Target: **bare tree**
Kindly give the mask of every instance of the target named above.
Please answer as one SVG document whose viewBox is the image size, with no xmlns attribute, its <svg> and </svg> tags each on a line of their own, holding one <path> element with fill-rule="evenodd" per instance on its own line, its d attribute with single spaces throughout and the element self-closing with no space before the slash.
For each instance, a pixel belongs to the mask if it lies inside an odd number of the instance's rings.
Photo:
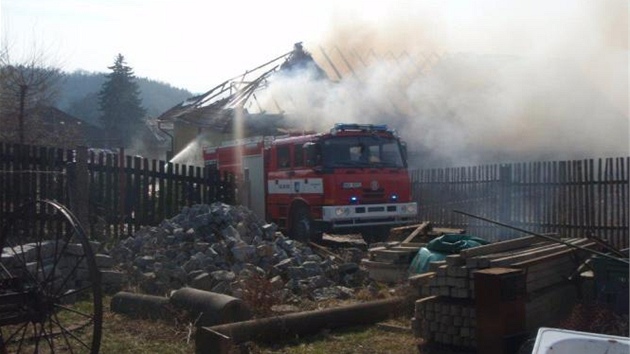
<svg viewBox="0 0 630 354">
<path fill-rule="evenodd" d="M 0 131 L 0 141 L 11 142 L 25 144 L 42 144 L 53 143 L 59 139 L 51 135 L 43 122 L 42 112 L 53 103 L 57 95 L 57 85 L 62 76 L 58 68 L 46 65 L 46 56 L 41 52 L 35 52 L 28 58 L 16 63 L 11 60 L 9 46 L 4 42 L 0 51 L 0 123 L 2 127 Z"/>
</svg>

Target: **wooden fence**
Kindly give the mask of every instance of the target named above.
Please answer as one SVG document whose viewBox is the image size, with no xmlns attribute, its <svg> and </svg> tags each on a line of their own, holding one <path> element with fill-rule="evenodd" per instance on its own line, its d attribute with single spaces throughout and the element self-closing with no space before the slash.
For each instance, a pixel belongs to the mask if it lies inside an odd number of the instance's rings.
<svg viewBox="0 0 630 354">
<path fill-rule="evenodd" d="M 452 211 L 458 210 L 538 233 L 553 233 L 566 237 L 584 237 L 590 234 L 600 237 L 620 248 L 627 248 L 629 243 L 629 193 L 630 157 L 567 161 L 537 162 L 411 171 L 413 195 L 419 206 L 419 220 L 432 222 L 436 225 L 466 229 L 468 233 L 482 235 L 492 241 L 513 237 L 521 233 Z M 238 201 L 233 176 L 219 174 L 216 170 L 116 154 L 95 153 L 83 148 L 71 150 L 0 143 L 0 223 L 7 224 L 20 204 L 37 199 L 54 199 L 70 207 L 84 226 L 88 224 L 92 234 L 102 234 L 109 240 L 132 234 L 139 226 L 154 225 L 180 212 L 183 206 L 221 201 L 231 204 Z"/>
<path fill-rule="evenodd" d="M 73 150 L 0 143 L 0 224 L 10 223 L 20 205 L 36 199 L 54 199 L 67 206 L 76 214 L 84 228 L 88 228 L 92 235 L 108 240 L 117 239 L 125 235 L 130 235 L 141 226 L 156 225 L 180 212 L 182 207 L 197 203 L 210 204 L 216 201 L 236 203 L 235 181 L 231 175 L 223 175 L 213 169 L 182 165 L 112 153 L 95 153 L 83 148 Z"/>
<path fill-rule="evenodd" d="M 620 248 L 627 248 L 629 243 L 629 183 L 630 157 L 566 161 L 536 162 L 411 171 L 414 199 L 419 203 L 419 220 L 430 221 L 440 226 L 462 228 L 471 234 L 482 235 L 493 241 L 513 237 L 524 233 L 454 212 L 456 210 L 493 220 L 519 228 L 539 233 L 553 233 L 563 237 L 585 237 L 590 234 L 601 238 Z"/>
</svg>

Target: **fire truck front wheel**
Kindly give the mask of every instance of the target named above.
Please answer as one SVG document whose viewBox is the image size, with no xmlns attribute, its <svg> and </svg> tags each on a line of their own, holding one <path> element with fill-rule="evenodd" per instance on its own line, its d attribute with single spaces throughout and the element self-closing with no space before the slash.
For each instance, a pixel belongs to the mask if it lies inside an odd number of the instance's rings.
<svg viewBox="0 0 630 354">
<path fill-rule="evenodd" d="M 308 208 L 302 205 L 295 208 L 292 215 L 290 232 L 293 239 L 302 242 L 309 242 L 307 241 L 317 242 L 321 241 L 322 234 L 315 229 L 313 219 Z"/>
</svg>

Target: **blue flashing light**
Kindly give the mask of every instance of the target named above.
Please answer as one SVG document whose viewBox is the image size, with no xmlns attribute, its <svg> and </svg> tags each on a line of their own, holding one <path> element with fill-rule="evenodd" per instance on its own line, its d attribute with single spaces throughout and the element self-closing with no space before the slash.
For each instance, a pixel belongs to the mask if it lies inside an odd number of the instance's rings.
<svg viewBox="0 0 630 354">
<path fill-rule="evenodd" d="M 368 124 L 346 123 L 336 123 L 331 131 L 332 133 L 342 131 L 352 130 L 356 131 L 383 132 L 388 131 L 388 126 L 385 124 L 377 124 L 379 125 L 372 124 Z"/>
<path fill-rule="evenodd" d="M 396 202 L 398 200 L 398 196 L 395 194 L 394 194 L 390 196 L 391 201 Z"/>
<path fill-rule="evenodd" d="M 354 196 L 351 196 L 350 199 L 350 204 L 358 204 L 358 197 Z"/>
</svg>

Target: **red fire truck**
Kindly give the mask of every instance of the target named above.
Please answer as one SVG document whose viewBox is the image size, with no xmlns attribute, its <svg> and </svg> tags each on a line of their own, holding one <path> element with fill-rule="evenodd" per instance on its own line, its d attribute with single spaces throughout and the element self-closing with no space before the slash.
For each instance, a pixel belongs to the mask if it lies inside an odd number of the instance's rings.
<svg viewBox="0 0 630 354">
<path fill-rule="evenodd" d="M 405 145 L 396 133 L 385 125 L 359 124 L 337 124 L 327 133 L 288 134 L 284 136 L 248 138 L 224 143 L 219 146 L 204 148 L 204 161 L 208 166 L 233 173 L 247 184 L 249 207 L 260 216 L 276 224 L 293 238 L 302 241 L 320 241 L 323 232 L 343 233 L 360 232 L 368 242 L 381 241 L 387 237 L 391 227 L 414 222 L 417 217 L 417 204 L 412 201 L 410 180 L 407 168 Z"/>
</svg>

